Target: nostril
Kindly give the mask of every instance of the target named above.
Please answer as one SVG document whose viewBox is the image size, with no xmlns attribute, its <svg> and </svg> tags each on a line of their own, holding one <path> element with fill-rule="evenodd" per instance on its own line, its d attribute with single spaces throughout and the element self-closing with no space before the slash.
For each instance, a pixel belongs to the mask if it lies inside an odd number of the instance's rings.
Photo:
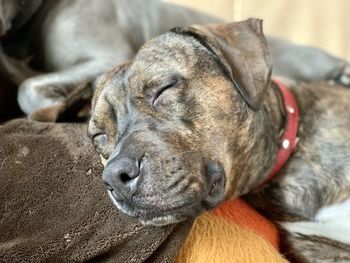
<svg viewBox="0 0 350 263">
<path fill-rule="evenodd" d="M 121 192 L 127 197 L 132 196 L 137 190 L 139 179 L 140 170 L 139 167 L 139 163 L 129 158 L 123 158 L 119 159 L 115 158 L 109 160 L 107 164 L 103 173 L 102 178 L 106 185 L 107 189 L 116 192 Z"/>
<path fill-rule="evenodd" d="M 134 178 L 130 177 L 127 173 L 121 173 L 120 176 L 120 181 L 125 184 L 126 183 L 127 183 L 133 179 Z"/>
</svg>

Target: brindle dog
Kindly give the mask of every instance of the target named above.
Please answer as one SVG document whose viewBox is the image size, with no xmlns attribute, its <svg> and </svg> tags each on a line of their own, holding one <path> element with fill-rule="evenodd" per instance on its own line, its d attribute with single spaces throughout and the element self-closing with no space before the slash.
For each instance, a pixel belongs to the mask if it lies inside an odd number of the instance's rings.
<svg viewBox="0 0 350 263">
<path fill-rule="evenodd" d="M 281 94 L 270 78 L 272 66 L 265 37 L 262 32 L 261 20 L 250 19 L 242 22 L 221 25 L 199 26 L 176 29 L 146 43 L 133 60 L 120 66 L 99 79 L 93 103 L 92 117 L 89 122 L 89 133 L 97 150 L 107 161 L 102 177 L 107 187 L 109 195 L 116 207 L 131 216 L 139 218 L 145 224 L 162 225 L 177 222 L 197 215 L 216 206 L 224 200 L 245 196 L 248 201 L 278 223 L 286 234 L 284 240 L 289 246 L 288 257 L 305 262 L 350 262 L 350 102 L 350 91 L 340 86 L 331 86 L 326 83 L 298 83 L 290 87 L 297 101 L 301 115 L 298 135 L 300 139 L 297 149 L 277 177 L 261 187 L 274 165 L 277 151 L 280 147 L 280 134 L 285 122 Z"/>
</svg>

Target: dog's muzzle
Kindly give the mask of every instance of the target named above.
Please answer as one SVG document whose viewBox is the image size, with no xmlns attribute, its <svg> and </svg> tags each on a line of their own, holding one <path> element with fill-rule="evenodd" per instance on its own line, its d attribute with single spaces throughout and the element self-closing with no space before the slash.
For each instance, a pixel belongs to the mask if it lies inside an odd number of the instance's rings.
<svg viewBox="0 0 350 263">
<path fill-rule="evenodd" d="M 114 205 L 121 211 L 131 216 L 139 218 L 144 224 L 159 225 L 164 225 L 181 221 L 194 217 L 207 210 L 214 208 L 224 199 L 225 179 L 225 172 L 221 165 L 214 163 L 203 164 L 202 169 L 181 173 L 185 177 L 177 177 L 174 173 L 172 178 L 166 179 L 157 177 L 166 173 L 166 168 L 161 172 L 157 176 L 147 169 L 147 162 L 137 161 L 131 158 L 120 158 L 115 157 L 108 161 L 102 176 L 103 181 L 107 188 L 108 194 Z M 176 178 L 182 178 L 182 181 L 170 181 Z"/>
</svg>

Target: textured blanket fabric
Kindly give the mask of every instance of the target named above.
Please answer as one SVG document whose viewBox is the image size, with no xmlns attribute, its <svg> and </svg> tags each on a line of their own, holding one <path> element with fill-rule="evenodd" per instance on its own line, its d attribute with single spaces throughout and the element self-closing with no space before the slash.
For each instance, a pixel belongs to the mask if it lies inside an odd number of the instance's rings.
<svg viewBox="0 0 350 263">
<path fill-rule="evenodd" d="M 242 263 L 259 262 L 286 262 L 277 251 L 278 243 L 277 232 L 273 225 L 242 201 L 238 200 L 224 203 L 216 209 L 199 217 L 191 229 L 192 221 L 160 228 L 142 226 L 137 221 L 118 212 L 110 202 L 100 178 L 102 167 L 98 156 L 94 151 L 86 135 L 86 126 L 77 124 L 40 123 L 24 120 L 16 120 L 0 127 L 0 262 L 160 262 L 193 263 L 212 262 L 238 262 Z"/>
<path fill-rule="evenodd" d="M 86 125 L 41 123 L 22 120 L 16 120 L 0 127 L 0 262 L 161 262 L 172 262 L 177 252 L 187 235 L 192 223 L 188 222 L 160 228 L 142 226 L 135 220 L 123 215 L 116 210 L 106 196 L 106 192 L 100 178 L 102 168 L 99 160 L 86 136 Z"/>
<path fill-rule="evenodd" d="M 237 199 L 225 202 L 211 212 L 213 215 L 218 216 L 225 219 L 229 222 L 241 226 L 254 232 L 261 237 L 267 241 L 271 245 L 278 250 L 279 248 L 279 239 L 278 230 L 272 222 L 268 220 L 260 214 L 253 208 L 251 206 L 241 199 Z"/>
<path fill-rule="evenodd" d="M 188 237 L 177 257 L 175 263 L 200 263 L 204 262 L 217 263 L 224 263 L 228 262 L 233 263 L 261 263 L 265 262 L 272 263 L 285 263 L 287 262 L 281 255 L 276 248 L 278 248 L 278 234 L 274 225 L 269 221 L 263 217 L 254 209 L 240 199 L 229 201 L 222 204 L 211 212 L 202 215 L 196 219 Z"/>
<path fill-rule="evenodd" d="M 248 228 L 235 223 L 233 224 L 224 218 L 215 215 L 211 213 L 207 213 L 197 218 L 192 228 L 189 236 L 174 263 L 201 263 L 205 262 L 216 263 L 287 263 L 288 261 L 283 258 L 275 248 L 268 242 L 254 231 Z"/>
</svg>

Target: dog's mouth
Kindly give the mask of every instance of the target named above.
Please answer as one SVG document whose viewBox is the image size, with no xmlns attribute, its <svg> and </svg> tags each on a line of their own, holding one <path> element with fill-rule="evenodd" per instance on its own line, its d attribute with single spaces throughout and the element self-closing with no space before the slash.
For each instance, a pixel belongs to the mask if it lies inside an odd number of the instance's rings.
<svg viewBox="0 0 350 263">
<path fill-rule="evenodd" d="M 159 210 L 155 210 L 136 208 L 133 205 L 133 203 L 123 199 L 119 199 L 116 193 L 112 190 L 107 190 L 109 197 L 117 208 L 119 210 L 128 215 L 132 217 L 138 218 L 143 225 L 149 225 L 162 226 L 180 222 L 191 218 L 195 217 L 194 212 L 199 214 L 201 212 L 195 204 L 190 204 L 183 206 L 176 207 L 168 209 Z"/>
<path fill-rule="evenodd" d="M 208 186 L 207 191 L 202 201 L 202 205 L 204 205 L 205 206 L 207 210 L 211 209 L 217 206 L 220 202 L 224 200 L 225 188 L 226 181 L 225 178 L 226 178 L 224 170 L 221 165 L 215 164 L 211 164 L 206 166 L 206 172 L 208 179 Z"/>
<path fill-rule="evenodd" d="M 212 177 L 207 186 L 197 198 L 180 206 L 174 207 L 168 207 L 164 208 L 147 206 L 146 200 L 145 202 L 146 206 L 142 206 L 125 197 L 122 193 L 117 193 L 112 189 L 107 190 L 109 197 L 117 208 L 117 209 L 130 216 L 138 218 L 144 225 L 152 225 L 161 226 L 175 223 L 194 218 L 200 214 L 217 206 L 224 199 L 225 177 L 224 173 L 220 172 L 216 172 Z"/>
<path fill-rule="evenodd" d="M 225 178 L 224 174 L 220 173 L 218 173 L 214 178 L 213 182 L 210 185 L 210 187 L 206 197 L 204 200 L 207 204 L 208 209 L 214 208 L 220 202 L 224 199 Z"/>
<path fill-rule="evenodd" d="M 129 215 L 130 216 L 134 217 L 136 216 L 136 212 L 135 211 L 133 208 L 132 203 L 127 200 L 129 199 L 123 198 L 119 198 L 115 191 L 112 189 L 107 189 L 107 192 L 109 197 L 114 205 L 121 211 Z"/>
</svg>

